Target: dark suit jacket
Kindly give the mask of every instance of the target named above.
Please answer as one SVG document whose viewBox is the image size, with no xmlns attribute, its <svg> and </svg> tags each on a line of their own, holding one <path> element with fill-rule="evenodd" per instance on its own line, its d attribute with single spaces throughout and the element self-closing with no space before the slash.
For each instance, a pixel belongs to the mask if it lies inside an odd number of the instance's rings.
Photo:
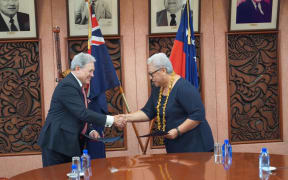
<svg viewBox="0 0 288 180">
<path fill-rule="evenodd" d="M 156 22 L 157 26 L 168 26 L 167 11 L 165 8 L 164 10 L 160 11 L 157 12 L 156 17 Z"/>
<path fill-rule="evenodd" d="M 106 122 L 106 115 L 100 114 L 86 108 L 85 106 L 84 97 L 82 93 L 81 88 L 74 76 L 71 73 L 59 83 L 54 91 L 52 98 L 50 107 L 45 123 L 40 133 L 38 141 L 38 145 L 42 148 L 46 148 L 63 154 L 70 157 L 77 156 L 81 155 L 80 140 L 80 135 L 85 123 L 86 122 L 93 123 L 100 126 L 104 126 Z"/>
<path fill-rule="evenodd" d="M 246 1 L 242 3 L 237 7 L 236 22 L 237 23 L 260 23 L 271 22 L 272 10 L 272 2 L 269 4 L 267 3 L 263 0 L 261 2 L 261 8 L 264 14 L 263 16 L 259 11 L 255 11 L 255 7 L 251 0 L 246 0 Z"/>
<path fill-rule="evenodd" d="M 30 25 L 29 14 L 18 12 L 17 13 L 17 19 L 19 24 L 20 30 L 21 31 L 30 31 Z M 9 29 L 3 18 L 1 14 L 0 15 L 0 32 L 4 32 L 9 31 Z"/>
</svg>

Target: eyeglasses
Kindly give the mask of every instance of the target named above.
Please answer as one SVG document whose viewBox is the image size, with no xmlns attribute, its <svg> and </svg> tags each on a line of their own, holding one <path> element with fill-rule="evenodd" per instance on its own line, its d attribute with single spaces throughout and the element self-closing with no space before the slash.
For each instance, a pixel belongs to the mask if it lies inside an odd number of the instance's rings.
<svg viewBox="0 0 288 180">
<path fill-rule="evenodd" d="M 153 73 L 154 74 L 160 70 L 162 69 L 160 68 L 156 70 L 150 73 L 151 72 L 148 73 L 150 77 L 153 77 Z"/>
</svg>

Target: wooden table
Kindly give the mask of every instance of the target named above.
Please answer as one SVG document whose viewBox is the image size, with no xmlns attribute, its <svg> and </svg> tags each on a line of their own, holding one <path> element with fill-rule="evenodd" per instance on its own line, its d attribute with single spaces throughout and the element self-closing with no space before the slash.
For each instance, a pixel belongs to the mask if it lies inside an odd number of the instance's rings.
<svg viewBox="0 0 288 180">
<path fill-rule="evenodd" d="M 147 155 L 142 155 L 131 157 L 118 157 L 103 159 L 92 160 L 92 168 L 93 176 L 89 179 L 94 180 L 135 180 L 187 180 L 199 180 L 203 179 L 214 180 L 222 180 L 226 179 L 233 180 L 248 180 L 259 179 L 258 158 L 259 154 L 249 153 L 233 153 L 233 157 L 232 164 L 228 170 L 225 170 L 222 164 L 215 164 L 213 153 L 184 153 L 180 154 L 169 154 Z M 66 175 L 71 169 L 71 163 L 67 163 L 34 170 L 20 174 L 11 178 L 11 180 L 63 180 L 68 179 Z M 279 179 L 288 179 L 288 156 L 284 155 L 270 155 L 271 165 L 279 168 L 269 176 L 269 180 Z"/>
</svg>

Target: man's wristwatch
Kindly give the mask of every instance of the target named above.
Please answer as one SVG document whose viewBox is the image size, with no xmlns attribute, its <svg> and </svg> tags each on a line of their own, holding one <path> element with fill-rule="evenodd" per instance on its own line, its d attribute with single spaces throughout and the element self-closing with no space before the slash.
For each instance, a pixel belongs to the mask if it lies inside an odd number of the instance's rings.
<svg viewBox="0 0 288 180">
<path fill-rule="evenodd" d="M 178 137 L 182 135 L 181 134 L 179 128 L 180 127 L 176 127 Z"/>
</svg>

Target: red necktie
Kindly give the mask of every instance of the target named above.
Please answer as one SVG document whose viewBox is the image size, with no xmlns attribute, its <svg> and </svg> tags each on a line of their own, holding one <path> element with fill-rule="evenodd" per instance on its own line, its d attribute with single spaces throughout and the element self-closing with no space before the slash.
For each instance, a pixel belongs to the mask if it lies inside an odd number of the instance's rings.
<svg viewBox="0 0 288 180">
<path fill-rule="evenodd" d="M 84 96 L 84 100 L 86 108 L 88 107 L 88 104 L 86 95 L 84 87 L 82 87 L 82 92 Z M 86 133 L 88 124 L 87 123 L 86 121 L 83 129 L 81 133 L 84 134 Z"/>
</svg>

